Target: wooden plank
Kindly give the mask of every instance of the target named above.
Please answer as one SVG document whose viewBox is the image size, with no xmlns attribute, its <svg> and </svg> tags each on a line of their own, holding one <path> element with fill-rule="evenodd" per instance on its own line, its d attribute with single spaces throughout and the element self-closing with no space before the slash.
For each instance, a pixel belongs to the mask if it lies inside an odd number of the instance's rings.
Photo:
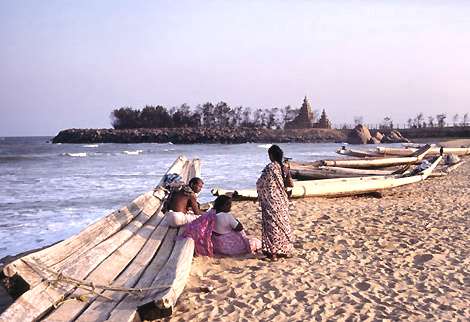
<svg viewBox="0 0 470 322">
<path fill-rule="evenodd" d="M 381 147 L 377 147 L 377 152 L 382 154 L 391 155 L 406 156 L 410 156 L 418 150 L 417 148 L 409 148 L 407 147 L 403 148 Z M 443 154 L 451 154 L 461 156 L 470 155 L 470 147 L 465 148 L 443 148 Z M 435 156 L 440 155 L 440 151 L 441 147 L 432 147 L 428 153 L 429 156 Z"/>
<path fill-rule="evenodd" d="M 163 214 L 157 210 L 155 215 L 130 239 L 104 261 L 87 277 L 87 281 L 103 285 L 110 284 L 126 267 L 130 262 L 134 262 L 139 259 L 135 255 L 142 257 L 145 252 L 143 248 L 148 242 L 149 238 L 157 232 L 166 231 L 165 226 L 163 229 L 157 230 L 163 219 Z M 57 309 L 44 319 L 44 321 L 67 321 L 72 320 L 91 302 L 86 303 L 78 300 L 73 300 L 90 293 L 82 289 L 77 289 L 67 298 L 69 299 L 59 306 Z M 155 243 L 151 244 L 154 248 Z M 141 258 L 140 263 L 143 263 Z"/>
<path fill-rule="evenodd" d="M 12 277 L 17 274 L 32 288 L 43 279 L 27 265 L 25 261 L 40 259 L 45 265 L 52 265 L 62 261 L 73 255 L 77 255 L 77 248 L 84 248 L 85 251 L 96 245 L 118 231 L 132 220 L 137 212 L 134 207 L 140 208 L 145 202 L 149 195 L 145 194 L 140 196 L 133 201 L 131 205 L 114 212 L 84 229 L 80 233 L 50 247 L 28 255 L 11 263 L 4 268 L 4 274 L 8 277 Z M 183 156 L 179 156 L 165 173 L 180 173 L 188 160 Z M 159 187 L 162 183 L 163 177 L 159 183 Z"/>
<path fill-rule="evenodd" d="M 141 320 L 153 320 L 168 314 L 172 315 L 174 307 L 186 284 L 190 273 L 194 250 L 194 241 L 190 238 L 186 238 L 177 241 L 170 257 L 164 268 L 160 271 L 152 285 L 153 287 L 170 285 L 170 287 L 162 291 L 156 290 L 151 292 L 139 303 L 138 312 Z"/>
<path fill-rule="evenodd" d="M 74 285 L 67 283 L 57 283 L 51 286 L 48 282 L 44 281 L 36 286 L 19 297 L 0 317 L 0 321 L 4 322 L 15 321 L 34 321 L 41 317 L 46 313 L 48 309 L 55 305 L 74 289 Z M 76 262 L 75 265 L 66 268 L 61 272 L 66 276 L 70 276 L 77 279 L 84 279 L 98 265 L 108 256 L 130 238 L 143 226 L 150 216 L 144 212 L 140 212 L 140 214 L 123 229 L 115 234 L 105 241 L 89 251 Z"/>
<path fill-rule="evenodd" d="M 315 167 L 309 166 L 305 166 L 295 163 L 297 164 L 291 164 L 290 171 L 293 178 L 301 179 L 326 179 L 337 178 L 358 177 L 363 176 L 390 175 L 396 173 L 397 170 L 386 170 L 366 169 L 344 168 L 340 167 L 322 166 Z M 403 168 L 403 173 L 405 170 Z"/>
<path fill-rule="evenodd" d="M 27 265 L 25 262 L 39 260 L 47 266 L 58 261 L 59 262 L 68 258 L 76 252 L 78 247 L 89 249 L 107 238 L 121 229 L 133 219 L 139 212 L 137 205 L 133 203 L 134 206 L 129 207 L 125 207 L 107 216 L 104 220 L 91 225 L 78 237 L 77 235 L 72 237 L 70 242 L 67 240 L 38 252 L 30 254 L 11 263 L 4 268 L 4 274 L 8 277 L 12 277 L 17 274 L 32 288 L 42 280 L 42 277 Z M 42 254 L 47 250 L 48 254 Z"/>
<path fill-rule="evenodd" d="M 115 292 L 104 292 L 103 294 L 111 297 L 114 301 L 110 301 L 101 298 L 97 298 L 76 320 L 77 322 L 94 321 L 102 321 L 106 320 L 113 321 L 133 321 L 136 316 L 136 309 L 141 296 Z M 120 285 L 125 280 L 124 286 L 128 287 L 143 288 L 151 287 L 152 281 L 168 260 L 175 244 L 175 239 L 177 232 L 177 228 L 169 228 L 167 225 L 167 232 L 156 255 L 154 257 L 141 276 L 135 276 L 135 278 L 125 279 L 127 276 L 117 280 L 114 284 Z"/>
</svg>

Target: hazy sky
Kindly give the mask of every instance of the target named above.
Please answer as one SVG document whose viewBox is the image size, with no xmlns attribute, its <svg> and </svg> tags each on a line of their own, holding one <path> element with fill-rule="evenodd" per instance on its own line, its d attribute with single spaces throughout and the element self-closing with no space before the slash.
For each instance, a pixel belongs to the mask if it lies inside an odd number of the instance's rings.
<svg viewBox="0 0 470 322">
<path fill-rule="evenodd" d="M 75 127 L 110 127 L 109 113 L 115 108 L 125 106 L 140 108 L 147 104 L 171 106 L 187 103 L 192 106 L 209 101 L 264 108 L 291 106 L 300 107 L 304 95 L 308 96 L 314 109 L 325 108 L 333 123 L 352 123 L 354 116 L 363 116 L 365 122 L 380 122 L 386 115 L 401 123 L 421 112 L 430 115 L 446 112 L 450 121 L 454 114 L 470 112 L 470 1 L 411 1 L 272 1 L 128 1 L 108 0 L 42 1 L 0 0 L 0 136 L 25 135 L 54 135 L 61 129 Z"/>
</svg>

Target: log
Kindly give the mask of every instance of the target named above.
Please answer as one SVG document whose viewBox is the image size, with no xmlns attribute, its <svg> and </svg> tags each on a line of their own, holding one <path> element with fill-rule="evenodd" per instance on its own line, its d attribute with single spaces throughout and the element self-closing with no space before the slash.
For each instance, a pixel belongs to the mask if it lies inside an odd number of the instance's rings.
<svg viewBox="0 0 470 322">
<path fill-rule="evenodd" d="M 77 322 L 94 321 L 133 321 L 137 316 L 137 306 L 142 296 L 119 293 L 108 294 L 104 293 L 113 297 L 113 301 L 108 301 L 101 299 L 96 299 L 92 305 L 78 317 Z M 175 240 L 178 230 L 175 228 L 168 228 L 168 232 L 163 241 L 157 254 L 133 287 L 138 288 L 144 288 L 151 287 L 156 275 L 160 272 L 168 260 L 171 254 L 175 244 Z"/>
<path fill-rule="evenodd" d="M 141 229 L 130 239 L 104 261 L 88 276 L 86 280 L 98 284 L 110 284 L 127 266 L 130 262 L 134 262 L 136 256 L 142 256 L 143 247 L 148 241 L 152 234 L 159 230 L 157 228 L 161 224 L 163 217 L 163 213 L 157 212 L 148 222 L 145 226 Z M 76 299 L 89 293 L 85 290 L 79 288 L 69 296 L 67 300 L 48 316 L 43 321 L 67 321 L 75 319 L 80 313 L 95 297 L 85 302 L 80 301 Z M 160 228 L 159 232 L 163 231 Z"/>
<path fill-rule="evenodd" d="M 138 310 L 141 320 L 151 320 L 159 318 L 166 315 L 171 315 L 178 299 L 182 292 L 187 282 L 191 268 L 194 251 L 194 241 L 190 238 L 186 238 L 177 241 L 172 254 L 169 260 L 152 285 L 154 287 L 160 285 L 170 285 L 172 286 L 162 291 L 156 290 L 149 293 L 139 305 Z"/>
<path fill-rule="evenodd" d="M 0 317 L 0 321 L 4 322 L 15 321 L 34 321 L 42 317 L 50 308 L 58 303 L 74 289 L 74 285 L 67 283 L 57 283 L 53 285 L 45 281 L 43 281 L 19 297 Z M 150 217 L 146 213 L 142 212 L 123 229 L 99 245 L 89 251 L 72 266 L 68 267 L 62 271 L 63 274 L 78 279 L 83 279 L 111 253 L 112 253 L 136 233 Z M 47 274 L 49 278 L 53 279 L 54 276 Z"/>
</svg>

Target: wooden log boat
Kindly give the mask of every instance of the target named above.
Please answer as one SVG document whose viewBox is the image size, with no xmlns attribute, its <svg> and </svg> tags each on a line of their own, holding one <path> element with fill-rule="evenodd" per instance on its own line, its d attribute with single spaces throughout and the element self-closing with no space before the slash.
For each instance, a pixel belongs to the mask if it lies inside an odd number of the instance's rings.
<svg viewBox="0 0 470 322">
<path fill-rule="evenodd" d="M 409 167 L 408 165 L 389 170 L 369 169 L 360 169 L 339 167 L 323 166 L 313 166 L 307 163 L 290 162 L 290 170 L 291 174 L 294 179 L 303 180 L 325 179 L 370 176 L 400 174 L 405 172 Z"/>
<path fill-rule="evenodd" d="M 417 148 L 409 147 L 398 148 L 386 147 L 377 147 L 377 152 L 383 155 L 407 156 L 410 156 L 418 150 Z M 451 154 L 455 155 L 460 156 L 470 155 L 470 147 L 464 148 L 449 148 L 443 147 L 443 154 Z M 432 147 L 427 154 L 429 156 L 435 156 L 440 154 L 441 147 Z"/>
<path fill-rule="evenodd" d="M 382 154 L 377 152 L 378 151 L 364 150 L 350 149 L 343 146 L 342 148 L 336 150 L 336 153 L 343 155 L 361 158 L 378 157 L 382 157 L 383 155 Z"/>
<path fill-rule="evenodd" d="M 155 189 L 140 196 L 127 206 L 122 208 L 99 220 L 76 235 L 50 247 L 23 257 L 7 265 L 4 269 L 5 276 L 21 280 L 28 290 L 0 315 L 0 321 L 36 321 L 41 319 L 47 321 L 93 321 L 110 319 L 116 309 L 120 310 L 124 308 L 130 320 L 139 318 L 137 308 L 142 300 L 165 303 L 162 307 L 171 310 L 184 287 L 191 267 L 194 244 L 191 239 L 174 240 L 178 233 L 178 229 L 169 227 L 161 211 L 167 193 L 161 180 Z M 166 173 L 177 173 L 187 182 L 191 177 L 200 175 L 200 160 L 188 160 L 184 157 L 179 157 Z"/>
<path fill-rule="evenodd" d="M 311 197 L 328 197 L 369 193 L 393 188 L 418 182 L 426 179 L 432 172 L 441 160 L 442 156 L 438 156 L 427 169 L 413 175 L 403 175 L 375 176 L 319 180 L 299 181 L 294 181 L 294 186 L 291 191 L 292 198 Z M 257 199 L 257 193 L 255 189 L 233 190 L 216 189 L 211 190 L 214 195 L 228 194 L 241 199 Z"/>
<path fill-rule="evenodd" d="M 416 164 L 421 162 L 431 147 L 430 145 L 427 145 L 415 151 L 413 155 L 406 157 L 398 157 L 386 158 L 382 157 L 378 158 L 356 159 L 348 159 L 326 160 L 321 161 L 322 165 L 326 166 L 330 166 L 352 168 L 376 168 L 394 166 L 404 165 L 409 164 Z"/>
</svg>

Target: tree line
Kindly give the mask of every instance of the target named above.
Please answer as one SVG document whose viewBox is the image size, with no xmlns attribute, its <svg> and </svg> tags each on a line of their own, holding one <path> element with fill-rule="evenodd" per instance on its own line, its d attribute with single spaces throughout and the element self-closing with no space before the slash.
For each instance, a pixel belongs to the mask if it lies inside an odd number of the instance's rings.
<svg viewBox="0 0 470 322">
<path fill-rule="evenodd" d="M 254 109 L 242 106 L 232 107 L 225 102 L 220 102 L 216 104 L 208 102 L 204 104 L 200 104 L 193 108 L 186 104 L 168 109 L 161 105 L 153 106 L 146 106 L 141 109 L 135 109 L 131 107 L 124 107 L 118 108 L 112 111 L 110 117 L 113 128 L 118 129 L 141 128 L 165 128 L 200 127 L 223 128 L 254 127 L 278 129 L 282 129 L 286 123 L 294 119 L 299 112 L 299 109 L 294 109 L 289 105 L 283 108 L 262 109 L 260 108 Z"/>
<path fill-rule="evenodd" d="M 461 116 L 458 114 L 454 114 L 452 117 L 452 122 L 449 123 L 446 121 L 447 117 L 447 113 L 441 113 L 434 116 L 430 115 L 426 117 L 423 113 L 418 113 L 414 118 L 408 118 L 406 123 L 409 128 L 415 128 L 438 127 L 444 127 L 449 124 L 455 126 L 466 126 L 470 125 L 470 121 L 468 113 L 466 113 Z M 379 125 L 379 128 L 384 129 L 394 129 L 394 123 L 390 116 L 386 116 Z M 363 116 L 354 116 L 354 125 L 363 124 Z"/>
</svg>

